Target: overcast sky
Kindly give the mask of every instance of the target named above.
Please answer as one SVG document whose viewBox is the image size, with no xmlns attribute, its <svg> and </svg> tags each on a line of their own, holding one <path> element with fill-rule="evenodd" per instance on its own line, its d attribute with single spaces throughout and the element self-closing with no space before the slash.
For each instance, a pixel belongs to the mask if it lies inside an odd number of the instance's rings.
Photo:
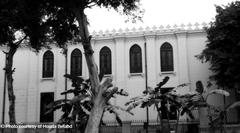
<svg viewBox="0 0 240 133">
<path fill-rule="evenodd" d="M 227 3 L 237 0 L 141 0 L 142 7 L 145 11 L 143 22 L 138 22 L 135 24 L 129 23 L 125 23 L 125 18 L 112 10 L 109 11 L 103 8 L 101 9 L 96 7 L 92 9 L 87 10 L 86 13 L 88 16 L 90 24 L 90 31 L 109 30 L 122 28 L 123 30 L 127 27 L 131 28 L 134 27 L 138 27 L 142 26 L 143 27 L 156 25 L 157 26 L 163 25 L 184 24 L 199 22 L 200 23 L 205 22 L 209 22 L 213 20 L 216 13 L 214 5 L 227 5 Z"/>
</svg>

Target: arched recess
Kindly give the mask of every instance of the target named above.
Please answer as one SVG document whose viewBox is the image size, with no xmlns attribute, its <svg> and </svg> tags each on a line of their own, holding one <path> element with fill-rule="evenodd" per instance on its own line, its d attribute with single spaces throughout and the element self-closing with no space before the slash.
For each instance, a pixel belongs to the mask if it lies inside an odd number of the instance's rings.
<svg viewBox="0 0 240 133">
<path fill-rule="evenodd" d="M 161 68 L 161 72 L 172 71 L 174 71 L 173 54 L 173 49 L 171 44 L 167 42 L 165 42 L 160 48 L 160 58 Z"/>
<path fill-rule="evenodd" d="M 134 44 L 130 49 L 129 53 L 130 57 L 130 73 L 142 73 L 142 52 L 140 46 L 136 44 Z"/>
<path fill-rule="evenodd" d="M 112 56 L 110 48 L 109 48 L 106 46 L 104 46 L 100 51 L 100 57 L 99 55 L 100 59 L 100 72 L 104 73 L 105 74 L 112 74 Z"/>
<path fill-rule="evenodd" d="M 48 78 L 53 77 L 54 71 L 54 55 L 52 51 L 49 50 L 45 52 L 43 56 L 43 65 L 42 69 L 43 67 L 42 73 L 42 77 L 44 78 Z"/>
<path fill-rule="evenodd" d="M 73 50 L 71 54 L 71 69 L 70 71 L 71 75 L 78 76 L 82 76 L 82 54 L 80 50 L 76 48 L 76 49 Z"/>
</svg>

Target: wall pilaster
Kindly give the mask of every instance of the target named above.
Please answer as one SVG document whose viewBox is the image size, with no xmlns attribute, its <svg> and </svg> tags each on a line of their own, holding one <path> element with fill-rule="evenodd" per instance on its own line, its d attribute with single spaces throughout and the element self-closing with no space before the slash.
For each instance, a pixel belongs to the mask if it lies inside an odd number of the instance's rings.
<svg viewBox="0 0 240 133">
<path fill-rule="evenodd" d="M 190 82 L 189 77 L 189 68 L 187 56 L 188 56 L 187 43 L 187 33 L 176 33 L 177 41 L 178 57 L 178 68 L 179 80 L 179 84 L 185 83 L 189 83 Z"/>
</svg>

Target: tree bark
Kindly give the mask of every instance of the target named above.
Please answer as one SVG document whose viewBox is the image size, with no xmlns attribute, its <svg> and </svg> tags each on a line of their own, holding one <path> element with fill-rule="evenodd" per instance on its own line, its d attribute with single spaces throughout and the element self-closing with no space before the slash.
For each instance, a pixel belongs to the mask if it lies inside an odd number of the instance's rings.
<svg viewBox="0 0 240 133">
<path fill-rule="evenodd" d="M 90 81 L 91 81 L 91 85 L 94 95 L 96 95 L 97 91 L 97 86 L 99 86 L 100 81 L 99 81 L 97 68 L 93 55 L 94 52 L 91 45 L 91 36 L 89 34 L 87 18 L 85 14 L 84 15 L 84 10 L 80 10 L 83 8 L 74 8 L 73 11 L 75 13 L 77 20 L 79 24 L 80 35 L 83 47 L 84 47 L 85 56 L 88 68 Z"/>
<path fill-rule="evenodd" d="M 177 110 L 177 119 L 176 126 L 175 133 L 178 133 L 178 128 L 180 116 L 180 112 L 181 111 Z"/>
<path fill-rule="evenodd" d="M 13 45 L 12 43 L 12 47 L 10 47 L 10 49 L 8 53 L 5 54 L 7 54 L 5 70 L 6 71 L 7 87 L 8 91 L 9 105 L 9 113 L 8 111 L 9 116 L 10 124 L 16 124 L 15 107 L 15 97 L 13 87 L 13 77 L 12 75 L 14 71 L 14 69 L 12 69 L 13 63 L 13 58 L 16 51 L 18 47 Z M 15 128 L 16 129 L 12 129 L 12 133 L 17 133 L 17 129 Z"/>
<path fill-rule="evenodd" d="M 91 111 L 87 125 L 86 130 L 85 128 L 85 133 L 98 133 L 99 131 L 99 127 L 103 112 L 104 112 L 104 102 L 103 98 L 104 99 L 101 94 L 103 93 L 99 93 L 97 97 L 94 100 L 94 104 L 91 110 Z M 102 89 L 101 87 L 100 89 Z"/>
<path fill-rule="evenodd" d="M 104 93 L 110 85 L 111 84 L 111 80 L 107 80 L 103 81 L 100 85 L 97 68 L 93 55 L 94 52 L 91 45 L 91 36 L 89 35 L 87 18 L 85 14 L 84 15 L 84 10 L 80 10 L 85 8 L 73 8 L 73 12 L 75 13 L 78 23 L 79 23 L 80 35 L 83 47 L 84 47 L 85 56 L 88 68 L 90 81 L 91 81 L 91 87 L 93 95 L 92 102 L 93 100 L 93 105 L 89 118 L 86 129 L 85 128 L 85 133 L 98 133 L 99 131 L 99 127 L 102 116 L 106 103 L 107 100 L 108 102 L 109 97 L 105 97 L 104 94 Z"/>
</svg>

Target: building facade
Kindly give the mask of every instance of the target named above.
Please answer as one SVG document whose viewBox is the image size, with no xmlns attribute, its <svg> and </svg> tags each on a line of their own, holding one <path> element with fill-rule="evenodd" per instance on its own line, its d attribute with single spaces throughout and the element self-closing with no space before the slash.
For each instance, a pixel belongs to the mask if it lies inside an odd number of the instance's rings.
<svg viewBox="0 0 240 133">
<path fill-rule="evenodd" d="M 94 51 L 95 61 L 100 71 L 104 71 L 106 77 L 112 77 L 114 85 L 124 89 L 129 93 L 129 97 L 118 97 L 110 102 L 123 107 L 124 104 L 132 97 L 141 95 L 147 86 L 155 87 L 165 76 L 169 76 L 171 80 L 163 87 L 175 87 L 180 84 L 185 83 L 190 83 L 190 86 L 183 88 L 179 93 L 195 91 L 195 82 L 201 80 L 206 85 L 210 73 L 208 64 L 201 63 L 195 56 L 199 54 L 205 48 L 206 40 L 206 34 L 202 27 L 207 25 L 203 23 L 203 25 L 198 24 L 185 26 L 174 26 L 145 28 L 120 30 L 93 32 L 92 35 L 93 37 L 91 41 Z M 59 94 L 65 90 L 65 79 L 63 76 L 65 72 L 88 78 L 88 70 L 85 59 L 82 44 L 74 42 L 69 42 L 67 57 L 62 53 L 62 49 L 52 45 L 51 49 L 44 49 L 37 53 L 33 52 L 28 48 L 23 47 L 18 50 L 14 57 L 14 68 L 16 68 L 14 75 L 14 90 L 16 97 L 16 114 L 17 122 L 47 122 L 56 121 L 59 119 L 61 112 L 57 112 L 47 117 L 43 115 L 45 105 L 51 101 L 63 98 L 65 97 Z M 124 121 L 146 121 L 146 110 L 137 108 L 133 110 L 134 116 L 123 112 L 119 114 Z M 0 56 L 0 92 L 0 103 L 2 103 L 4 74 L 5 55 L 1 51 Z M 157 121 L 157 114 L 155 108 L 149 108 L 149 117 L 150 121 Z M 107 113 L 104 118 L 105 121 L 114 122 L 114 117 Z M 6 107 L 5 120 L 8 121 L 8 101 L 6 97 Z M 70 79 L 67 83 L 67 89 L 71 88 Z M 0 49 L 6 50 L 5 46 Z M 222 102 L 221 99 L 217 102 Z M 0 109 L 2 112 L 2 105 Z M 67 68 L 65 67 L 67 63 Z"/>
</svg>

